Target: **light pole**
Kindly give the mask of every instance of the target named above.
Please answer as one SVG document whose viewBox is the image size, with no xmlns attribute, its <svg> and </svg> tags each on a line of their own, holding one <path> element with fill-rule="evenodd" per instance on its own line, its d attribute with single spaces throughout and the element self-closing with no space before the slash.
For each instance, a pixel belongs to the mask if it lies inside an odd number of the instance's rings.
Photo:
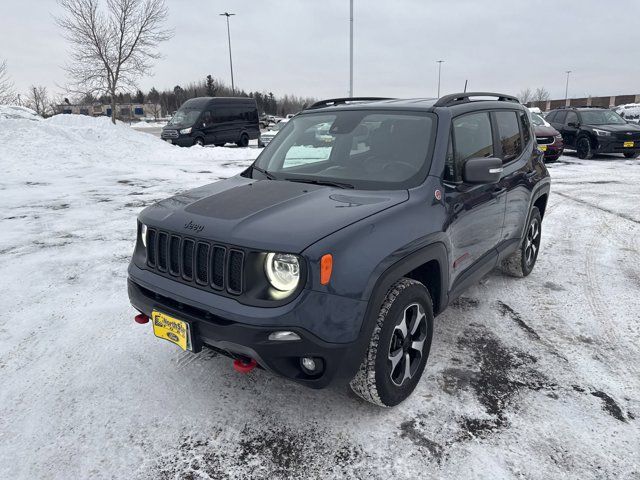
<svg viewBox="0 0 640 480">
<path fill-rule="evenodd" d="M 444 61 L 445 60 L 439 60 L 435 62 L 438 63 L 438 85 L 437 96 L 439 99 L 440 95 L 441 77 L 441 66 Z"/>
<path fill-rule="evenodd" d="M 225 16 L 226 18 L 228 34 L 229 57 L 230 59 L 231 82 L 232 86 L 232 93 L 235 94 L 235 90 L 233 70 L 232 56 L 231 45 L 230 35 L 229 18 L 230 16 L 234 16 L 236 14 L 225 12 L 220 14 L 220 16 Z"/>
<path fill-rule="evenodd" d="M 350 0 L 350 78 L 349 97 L 352 98 L 353 96 L 353 38 L 353 34 L 354 16 L 353 12 L 354 4 L 354 0 Z"/>
<path fill-rule="evenodd" d="M 565 72 L 567 76 L 566 79 L 565 99 L 565 105 L 566 103 L 568 98 L 568 94 L 569 76 L 571 72 L 572 74 L 572 71 L 567 71 Z"/>
</svg>

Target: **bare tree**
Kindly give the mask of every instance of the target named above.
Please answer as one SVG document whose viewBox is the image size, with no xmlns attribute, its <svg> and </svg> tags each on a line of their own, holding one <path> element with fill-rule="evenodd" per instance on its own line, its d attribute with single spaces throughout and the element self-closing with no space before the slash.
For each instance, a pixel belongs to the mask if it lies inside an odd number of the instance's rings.
<svg viewBox="0 0 640 480">
<path fill-rule="evenodd" d="M 50 105 L 48 93 L 46 87 L 42 86 L 38 86 L 32 85 L 30 88 L 27 96 L 26 105 L 33 110 L 40 116 L 47 116 L 50 112 L 51 105 Z"/>
<path fill-rule="evenodd" d="M 72 91 L 98 95 L 107 93 L 111 98 L 112 123 L 116 118 L 116 95 L 123 92 L 126 88 L 136 88 L 137 79 L 150 73 L 152 61 L 159 58 L 158 45 L 172 37 L 172 32 L 163 27 L 168 13 L 164 0 L 106 0 L 106 11 L 99 10 L 99 0 L 58 0 L 66 15 L 57 19 L 72 47 L 71 62 L 66 69 L 73 81 Z"/>
<path fill-rule="evenodd" d="M 550 99 L 550 93 L 543 87 L 539 87 L 538 89 L 537 87 L 533 96 L 532 100 L 536 102 L 545 102 Z"/>
<path fill-rule="evenodd" d="M 517 96 L 519 100 L 522 104 L 525 104 L 531 101 L 533 97 L 533 93 L 531 89 L 531 88 L 528 87 L 522 90 L 521 90 Z"/>
<path fill-rule="evenodd" d="M 14 85 L 10 78 L 8 73 L 6 61 L 0 61 L 0 104 L 6 104 L 13 103 L 16 97 L 14 89 Z"/>
</svg>

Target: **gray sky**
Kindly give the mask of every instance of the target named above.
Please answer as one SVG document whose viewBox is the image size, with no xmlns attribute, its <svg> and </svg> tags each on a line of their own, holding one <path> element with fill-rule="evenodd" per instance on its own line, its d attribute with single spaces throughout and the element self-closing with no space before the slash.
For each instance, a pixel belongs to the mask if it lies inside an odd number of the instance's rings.
<svg viewBox="0 0 640 480">
<path fill-rule="evenodd" d="M 483 0 L 355 0 L 355 94 L 398 97 L 435 96 L 437 88 L 437 59 L 444 59 L 442 74 L 442 93 L 461 91 L 467 78 L 470 89 L 516 93 L 524 87 L 546 86 L 554 98 L 564 98 L 565 70 L 572 70 L 569 97 L 640 93 L 640 29 L 630 20 L 640 18 L 640 0 L 616 0 L 607 4 L 599 0 L 582 0 L 578 3 L 562 0 L 521 1 Z M 347 96 L 348 84 L 349 0 L 166 0 L 170 12 L 168 22 L 176 35 L 162 47 L 164 57 L 156 63 L 153 77 L 140 80 L 141 88 L 171 88 L 211 74 L 230 84 L 225 20 L 217 14 L 226 10 L 237 14 L 230 19 L 236 84 L 248 91 L 255 89 L 317 97 Z M 52 16 L 60 12 L 55 0 L 1 0 L 0 33 L 0 59 L 5 58 L 17 88 L 24 93 L 30 84 L 45 84 L 57 93 L 66 80 L 61 67 L 66 61 L 66 45 Z"/>
</svg>

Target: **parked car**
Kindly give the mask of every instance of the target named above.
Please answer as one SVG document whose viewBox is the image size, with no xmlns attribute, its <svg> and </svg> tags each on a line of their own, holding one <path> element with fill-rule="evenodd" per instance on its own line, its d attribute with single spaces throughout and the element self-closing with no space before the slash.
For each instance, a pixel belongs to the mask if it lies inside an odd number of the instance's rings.
<svg viewBox="0 0 640 480">
<path fill-rule="evenodd" d="M 185 146 L 214 144 L 221 147 L 227 143 L 235 143 L 242 148 L 248 146 L 250 140 L 258 139 L 260 135 L 256 100 L 248 98 L 200 97 L 187 100 L 174 115 L 161 132 L 161 138 L 176 145 Z"/>
<path fill-rule="evenodd" d="M 537 142 L 540 150 L 544 152 L 544 159 L 548 162 L 554 162 L 563 154 L 564 145 L 561 134 L 554 128 L 542 117 L 539 114 L 531 112 L 531 116 Z"/>
<path fill-rule="evenodd" d="M 154 335 L 195 353 L 206 347 L 234 358 L 234 368 L 245 373 L 257 366 L 314 389 L 346 381 L 361 398 L 378 405 L 394 406 L 411 394 L 423 373 L 431 347 L 435 318 L 457 297 L 498 265 L 510 275 L 527 276 L 533 269 L 539 254 L 542 224 L 551 183 L 526 110 L 513 96 L 487 93 L 460 93 L 436 99 L 406 100 L 337 99 L 319 102 L 293 118 L 262 152 L 256 161 L 241 174 L 167 199 L 143 210 L 138 217 L 137 241 L 128 272 L 128 293 L 132 304 L 139 312 L 137 323 L 152 323 Z M 305 138 L 328 121 L 334 140 L 330 146 L 306 146 Z"/>
<path fill-rule="evenodd" d="M 582 159 L 591 159 L 595 153 L 621 153 L 627 158 L 636 158 L 640 153 L 640 126 L 627 123 L 628 122 L 615 112 L 601 107 L 566 107 L 551 111 L 546 117 L 546 120 L 561 133 L 565 147 L 576 150 L 578 157 Z"/>
<path fill-rule="evenodd" d="M 260 146 L 265 146 L 270 143 L 275 136 L 284 126 L 289 121 L 285 119 L 269 127 L 267 131 L 261 134 L 260 142 Z"/>
<path fill-rule="evenodd" d="M 640 103 L 633 103 L 631 104 L 621 105 L 616 107 L 615 111 L 628 122 L 633 123 L 640 124 Z"/>
</svg>

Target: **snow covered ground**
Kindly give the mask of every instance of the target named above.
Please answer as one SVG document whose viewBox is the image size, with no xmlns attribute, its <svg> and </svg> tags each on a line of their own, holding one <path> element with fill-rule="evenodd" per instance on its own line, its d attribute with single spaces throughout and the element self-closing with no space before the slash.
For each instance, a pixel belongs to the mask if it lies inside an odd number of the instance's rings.
<svg viewBox="0 0 640 480">
<path fill-rule="evenodd" d="M 133 246 L 136 213 L 154 200 L 240 172 L 260 151 L 256 149 L 204 148 L 179 149 L 124 125 L 111 126 L 105 118 L 62 116 L 40 121 L 0 119 L 0 287 L 0 479 L 68 479 L 369 478 L 640 479 L 640 161 L 608 156 L 584 162 L 569 154 L 552 166 L 552 194 L 543 226 L 542 252 L 532 276 L 519 280 L 492 273 L 437 319 L 432 354 L 424 376 L 412 398 L 393 410 L 375 409 L 344 390 L 310 390 L 257 370 L 244 377 L 234 372 L 229 359 L 211 353 L 187 354 L 153 336 L 149 326 L 135 325 L 126 292 L 126 269 Z"/>
</svg>

